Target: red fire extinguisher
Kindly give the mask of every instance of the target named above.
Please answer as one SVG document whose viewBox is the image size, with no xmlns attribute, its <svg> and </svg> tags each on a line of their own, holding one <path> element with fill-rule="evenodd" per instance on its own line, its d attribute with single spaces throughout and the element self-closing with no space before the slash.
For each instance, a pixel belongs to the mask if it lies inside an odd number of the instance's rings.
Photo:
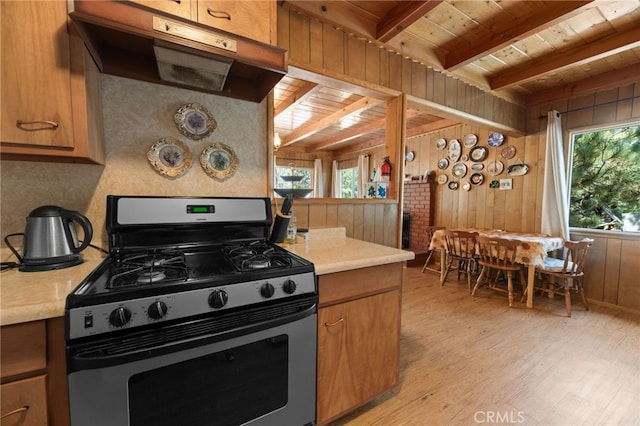
<svg viewBox="0 0 640 426">
<path fill-rule="evenodd" d="M 384 157 L 384 158 L 380 168 L 381 175 L 383 179 L 388 181 L 390 178 L 391 173 L 391 169 L 392 167 L 388 156 Z"/>
</svg>

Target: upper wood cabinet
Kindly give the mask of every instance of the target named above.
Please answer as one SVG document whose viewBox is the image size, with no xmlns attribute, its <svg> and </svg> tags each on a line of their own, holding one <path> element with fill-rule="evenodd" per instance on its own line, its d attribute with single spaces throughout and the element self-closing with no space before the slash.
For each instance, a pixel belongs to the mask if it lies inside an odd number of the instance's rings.
<svg viewBox="0 0 640 426">
<path fill-rule="evenodd" d="M 202 24 L 268 44 L 276 45 L 277 23 L 277 4 L 275 0 L 229 1 L 207 0 L 182 0 L 178 2 L 170 0 L 130 0 L 133 2 L 180 17 L 198 22 Z"/>
<path fill-rule="evenodd" d="M 1 55 L 1 106 L 2 110 L 0 148 L 1 159 L 97 163 L 104 163 L 104 150 L 102 134 L 101 90 L 99 73 L 79 37 L 67 31 L 74 29 L 68 25 L 66 1 L 0 1 L 2 50 Z"/>
</svg>

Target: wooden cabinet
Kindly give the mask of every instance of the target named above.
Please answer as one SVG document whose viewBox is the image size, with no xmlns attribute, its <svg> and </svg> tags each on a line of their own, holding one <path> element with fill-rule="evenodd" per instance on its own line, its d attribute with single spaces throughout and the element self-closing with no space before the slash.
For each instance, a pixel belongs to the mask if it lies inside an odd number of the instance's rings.
<svg viewBox="0 0 640 426">
<path fill-rule="evenodd" d="M 318 314 L 318 355 L 317 424 L 325 424 L 345 414 L 395 386 L 399 380 L 400 350 L 400 313 L 402 274 L 402 264 L 398 263 L 319 276 L 320 308 Z"/>
<path fill-rule="evenodd" d="M 183 0 L 179 2 L 168 0 L 130 0 L 134 2 L 173 15 L 198 22 L 202 24 L 268 44 L 276 45 L 277 23 L 277 4 L 275 0 L 257 0 L 247 1 L 227 0 L 223 1 L 217 0 Z"/>
<path fill-rule="evenodd" d="M 3 159 L 18 160 L 57 161 L 95 163 L 104 163 L 100 76 L 83 43 L 68 23 L 66 2 L 52 1 L 0 1 L 2 50 L 1 55 L 1 95 L 0 100 L 2 109 L 0 151 Z"/>
<path fill-rule="evenodd" d="M 40 426 L 48 424 L 47 415 L 46 380 L 46 331 L 44 320 L 28 323 L 2 327 L 1 334 L 1 356 L 0 361 L 2 381 L 0 392 L 1 399 L 0 408 L 0 422 L 4 425 Z"/>
<path fill-rule="evenodd" d="M 64 319 L 60 317 L 51 319 L 5 326 L 0 331 L 1 344 L 0 369 L 2 381 L 0 392 L 1 407 L 0 412 L 2 425 L 39 426 L 69 426 L 69 411 L 64 331 Z"/>
</svg>

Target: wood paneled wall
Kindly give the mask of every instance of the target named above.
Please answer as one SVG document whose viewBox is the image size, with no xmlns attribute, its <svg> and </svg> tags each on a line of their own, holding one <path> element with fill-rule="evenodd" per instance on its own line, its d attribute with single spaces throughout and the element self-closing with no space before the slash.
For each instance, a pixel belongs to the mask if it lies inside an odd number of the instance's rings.
<svg viewBox="0 0 640 426">
<path fill-rule="evenodd" d="M 525 108 L 434 70 L 374 44 L 358 39 L 330 26 L 321 23 L 281 6 L 278 10 L 278 46 L 288 50 L 290 65 L 320 74 L 334 77 L 360 85 L 383 91 L 387 88 L 423 99 L 452 112 L 453 114 L 461 112 L 468 115 L 467 119 L 495 123 L 496 127 L 504 131 L 524 134 L 525 116 Z"/>
</svg>

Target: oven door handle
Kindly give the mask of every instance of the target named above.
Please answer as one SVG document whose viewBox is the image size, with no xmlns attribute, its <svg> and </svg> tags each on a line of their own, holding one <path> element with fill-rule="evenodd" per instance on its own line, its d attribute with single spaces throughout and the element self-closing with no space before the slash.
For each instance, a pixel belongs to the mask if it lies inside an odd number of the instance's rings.
<svg viewBox="0 0 640 426">
<path fill-rule="evenodd" d="M 199 347 L 255 333 L 272 328 L 296 322 L 315 314 L 317 310 L 316 303 L 304 310 L 281 317 L 268 320 L 215 333 L 205 333 L 194 336 L 151 344 L 147 343 L 144 339 L 138 339 L 134 336 L 120 339 L 103 339 L 93 344 L 71 345 L 67 345 L 67 362 L 68 372 L 108 367 L 151 358 Z M 209 318 L 203 324 L 215 322 L 217 318 Z"/>
</svg>

